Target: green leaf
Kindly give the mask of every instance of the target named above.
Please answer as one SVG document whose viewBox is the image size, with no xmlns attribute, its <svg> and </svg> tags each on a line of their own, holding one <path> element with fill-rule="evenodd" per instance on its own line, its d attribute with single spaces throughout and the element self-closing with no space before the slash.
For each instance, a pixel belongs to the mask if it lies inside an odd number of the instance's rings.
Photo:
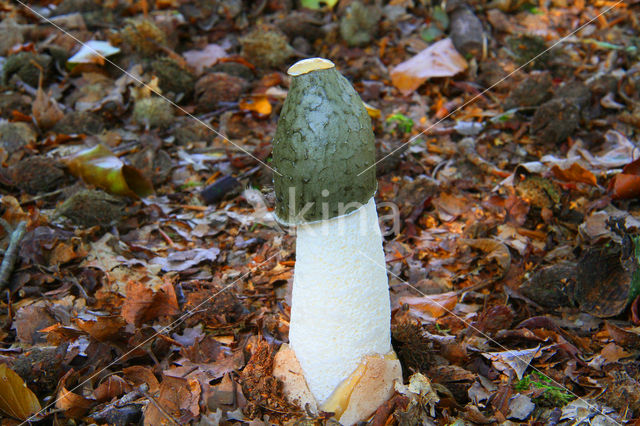
<svg viewBox="0 0 640 426">
<path fill-rule="evenodd" d="M 330 9 L 334 7 L 338 2 L 338 0 L 301 0 L 302 7 L 310 9 L 317 10 L 325 8 L 325 7 Z"/>
</svg>

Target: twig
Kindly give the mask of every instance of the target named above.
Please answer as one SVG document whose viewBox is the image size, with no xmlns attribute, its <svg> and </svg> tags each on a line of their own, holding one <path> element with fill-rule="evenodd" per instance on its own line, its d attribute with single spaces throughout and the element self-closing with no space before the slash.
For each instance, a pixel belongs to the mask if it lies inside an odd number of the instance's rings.
<svg viewBox="0 0 640 426">
<path fill-rule="evenodd" d="M 0 265 L 0 290 L 7 286 L 17 258 L 19 244 L 23 237 L 26 231 L 26 221 L 21 221 L 14 230 L 11 231 L 10 241 L 1 264 Z M 5 227 L 8 233 L 10 230 Z"/>
</svg>

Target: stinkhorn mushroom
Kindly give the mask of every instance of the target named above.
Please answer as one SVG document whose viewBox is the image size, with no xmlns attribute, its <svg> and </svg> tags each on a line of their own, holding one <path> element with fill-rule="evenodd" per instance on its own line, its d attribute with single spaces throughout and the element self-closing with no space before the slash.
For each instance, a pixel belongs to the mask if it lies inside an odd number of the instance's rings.
<svg viewBox="0 0 640 426">
<path fill-rule="evenodd" d="M 292 78 L 291 87 L 282 109 L 273 144 L 274 183 L 276 194 L 276 216 L 281 223 L 296 227 L 296 254 L 288 347 L 284 344 L 274 361 L 274 375 L 282 380 L 288 397 L 311 410 L 333 412 L 342 424 L 349 425 L 367 418 L 393 394 L 394 381 L 401 380 L 401 366 L 390 344 L 390 304 L 385 262 L 374 196 L 376 190 L 374 137 L 370 119 L 359 95 L 328 59 L 314 58 L 300 61 L 289 68 L 288 73 Z"/>
</svg>

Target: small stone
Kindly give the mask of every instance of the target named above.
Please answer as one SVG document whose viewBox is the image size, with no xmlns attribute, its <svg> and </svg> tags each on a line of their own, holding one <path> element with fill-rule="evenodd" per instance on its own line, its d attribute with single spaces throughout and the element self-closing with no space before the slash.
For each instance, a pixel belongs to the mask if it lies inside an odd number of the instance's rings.
<svg viewBox="0 0 640 426">
<path fill-rule="evenodd" d="M 478 58 L 483 54 L 484 34 L 482 25 L 480 21 L 469 7 L 465 4 L 460 4 L 452 10 L 448 7 L 451 14 L 451 25 L 450 36 L 455 47 L 462 55 L 472 55 Z"/>
</svg>

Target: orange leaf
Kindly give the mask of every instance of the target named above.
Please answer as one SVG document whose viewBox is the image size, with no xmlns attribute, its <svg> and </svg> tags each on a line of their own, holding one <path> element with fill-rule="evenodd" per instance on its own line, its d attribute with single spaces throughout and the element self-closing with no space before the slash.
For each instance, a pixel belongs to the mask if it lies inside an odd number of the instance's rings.
<svg viewBox="0 0 640 426">
<path fill-rule="evenodd" d="M 266 96 L 262 95 L 258 95 L 250 97 L 241 99 L 239 102 L 239 108 L 244 111 L 248 111 L 256 113 L 259 117 L 268 117 L 272 111 L 272 107 L 269 101 Z"/>
<path fill-rule="evenodd" d="M 577 182 L 584 183 L 595 186 L 597 185 L 597 180 L 594 174 L 580 165 L 579 163 L 573 163 L 570 167 L 566 169 L 562 169 L 556 165 L 553 165 L 551 171 L 555 177 L 561 180 L 569 182 Z"/>
<path fill-rule="evenodd" d="M 171 283 L 164 284 L 160 290 L 154 293 L 148 286 L 143 283 L 130 281 L 126 287 L 127 297 L 122 307 L 121 315 L 127 323 L 134 324 L 137 326 L 148 320 L 156 318 L 160 316 L 169 316 L 178 314 L 179 310 L 175 291 Z"/>
<path fill-rule="evenodd" d="M 447 292 L 447 293 L 428 295 L 420 297 L 415 297 L 407 296 L 401 297 L 398 301 L 401 305 L 408 304 L 412 312 L 421 319 L 436 319 L 451 311 L 456 306 L 458 299 L 458 294 L 455 292 Z"/>
<path fill-rule="evenodd" d="M 96 400 L 100 402 L 109 401 L 115 397 L 119 397 L 125 393 L 131 391 L 132 387 L 120 377 L 114 375 L 110 376 L 104 381 L 94 390 L 93 395 Z"/>
<path fill-rule="evenodd" d="M 66 385 L 66 381 L 72 377 L 78 374 L 71 368 L 60 380 L 59 389 L 56 400 L 55 407 L 64 411 L 65 416 L 72 418 L 78 418 L 83 416 L 93 404 L 94 401 L 67 390 Z"/>
<path fill-rule="evenodd" d="M 27 420 L 32 415 L 40 411 L 41 406 L 36 396 L 26 385 L 22 378 L 5 364 L 0 364 L 0 411 L 16 419 L 23 421 Z"/>
<path fill-rule="evenodd" d="M 613 199 L 628 199 L 640 196 L 640 176 L 636 175 L 621 173 L 622 174 L 615 175 L 608 185 L 608 191 L 610 192 Z"/>
</svg>

